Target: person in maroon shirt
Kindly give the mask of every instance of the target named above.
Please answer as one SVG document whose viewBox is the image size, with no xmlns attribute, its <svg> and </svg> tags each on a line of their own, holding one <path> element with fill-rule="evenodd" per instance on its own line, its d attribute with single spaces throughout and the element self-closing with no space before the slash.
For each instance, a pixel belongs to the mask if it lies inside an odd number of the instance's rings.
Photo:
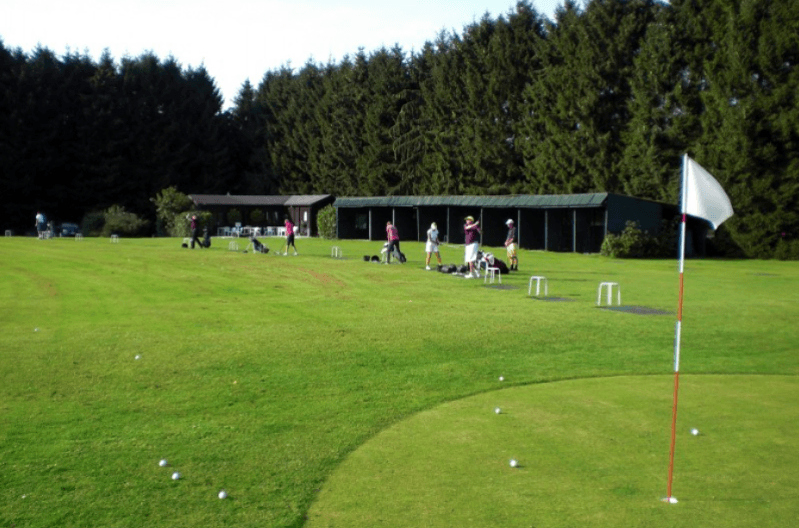
<svg viewBox="0 0 799 528">
<path fill-rule="evenodd" d="M 480 232 L 479 225 L 479 221 L 475 222 L 473 216 L 468 216 L 464 227 L 465 239 L 465 252 L 464 259 L 469 267 L 469 272 L 466 278 L 479 277 L 479 273 L 475 268 L 479 246 L 479 238 Z"/>
<path fill-rule="evenodd" d="M 399 254 L 400 250 L 400 243 L 399 236 L 397 228 L 393 225 L 391 221 L 388 220 L 386 230 L 388 243 L 386 257 L 386 263 L 390 263 L 392 254 L 395 248 Z"/>
<path fill-rule="evenodd" d="M 191 249 L 194 249 L 195 243 L 199 244 L 200 248 L 203 248 L 204 246 L 203 242 L 199 238 L 199 224 L 196 215 L 192 215 L 190 227 L 191 227 Z"/>
</svg>

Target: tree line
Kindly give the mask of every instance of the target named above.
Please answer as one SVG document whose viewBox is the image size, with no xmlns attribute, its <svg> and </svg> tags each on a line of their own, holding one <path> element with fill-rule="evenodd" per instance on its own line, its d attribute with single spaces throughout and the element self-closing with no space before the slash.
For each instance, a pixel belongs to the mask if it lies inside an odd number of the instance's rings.
<svg viewBox="0 0 799 528">
<path fill-rule="evenodd" d="M 799 79 L 796 68 L 799 51 L 799 3 L 788 0 L 592 0 L 583 7 L 567 0 L 549 21 L 525 0 L 498 17 L 485 16 L 457 33 L 444 31 L 410 54 L 399 47 L 357 51 L 338 62 L 268 70 L 257 87 L 246 81 L 228 111 L 205 69 L 183 70 L 173 57 L 162 62 L 150 54 L 116 63 L 107 55 L 96 64 L 81 55 L 56 56 L 42 48 L 29 55 L 0 47 L 0 86 L 3 90 L 0 131 L 3 186 L 14 194 L 5 210 L 27 217 L 37 205 L 81 212 L 117 203 L 154 218 L 150 197 L 170 185 L 186 193 L 278 194 L 329 193 L 338 196 L 613 192 L 677 204 L 681 157 L 686 151 L 712 173 L 729 193 L 737 214 L 722 226 L 717 244 L 746 256 L 799 258 L 797 199 L 799 195 Z"/>
</svg>

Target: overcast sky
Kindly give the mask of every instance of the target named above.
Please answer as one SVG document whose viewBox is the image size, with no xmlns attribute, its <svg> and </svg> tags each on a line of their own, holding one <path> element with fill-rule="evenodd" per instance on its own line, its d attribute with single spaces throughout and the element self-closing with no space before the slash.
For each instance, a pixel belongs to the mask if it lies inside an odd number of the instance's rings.
<svg viewBox="0 0 799 528">
<path fill-rule="evenodd" d="M 163 60 L 172 55 L 184 68 L 204 65 L 225 99 L 225 108 L 229 107 L 246 79 L 257 87 L 265 73 L 287 64 L 300 69 L 311 57 L 316 63 L 338 62 L 347 54 L 354 55 L 361 46 L 368 53 L 384 46 L 390 49 L 396 42 L 407 52 L 420 49 L 427 40 L 433 41 L 442 28 L 461 34 L 465 25 L 479 20 L 486 11 L 494 18 L 507 13 L 516 5 L 516 0 L 399 0 L 391 3 L 371 0 L 115 0 L 1 0 L 0 5 L 0 36 L 6 48 L 20 48 L 28 54 L 39 44 L 62 56 L 67 51 L 86 53 L 96 61 L 106 47 L 117 62 L 124 56 L 136 57 L 150 50 Z M 549 19 L 562 0 L 532 0 L 532 6 Z"/>
</svg>

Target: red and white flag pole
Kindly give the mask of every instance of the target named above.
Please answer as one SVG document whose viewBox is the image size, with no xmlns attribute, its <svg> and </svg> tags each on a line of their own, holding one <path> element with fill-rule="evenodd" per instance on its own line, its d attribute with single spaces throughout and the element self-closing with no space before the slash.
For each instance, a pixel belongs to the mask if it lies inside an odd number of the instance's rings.
<svg viewBox="0 0 799 528">
<path fill-rule="evenodd" d="M 688 157 L 686 153 L 683 159 L 681 194 L 681 211 L 679 261 L 679 289 L 677 319 L 675 326 L 674 349 L 674 380 L 673 403 L 668 478 L 667 495 L 665 500 L 671 503 L 677 502 L 672 493 L 673 473 L 676 442 L 676 426 L 678 403 L 679 381 L 679 370 L 682 316 L 684 285 L 684 264 L 686 229 L 686 174 Z"/>
<path fill-rule="evenodd" d="M 721 186 L 712 175 L 685 154 L 683 159 L 682 170 L 680 243 L 679 256 L 679 294 L 677 320 L 675 327 L 674 350 L 674 386 L 667 496 L 663 501 L 676 504 L 677 500 L 672 494 L 673 473 L 676 438 L 676 427 L 679 381 L 680 354 L 684 283 L 684 266 L 686 235 L 686 219 L 688 214 L 707 220 L 715 230 L 720 224 L 733 215 L 734 211 L 728 197 Z"/>
</svg>

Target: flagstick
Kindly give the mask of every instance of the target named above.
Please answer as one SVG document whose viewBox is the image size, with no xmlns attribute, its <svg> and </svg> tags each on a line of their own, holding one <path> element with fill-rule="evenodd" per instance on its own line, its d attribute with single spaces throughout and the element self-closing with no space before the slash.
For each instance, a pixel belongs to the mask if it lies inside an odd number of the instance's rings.
<svg viewBox="0 0 799 528">
<path fill-rule="evenodd" d="M 686 187 L 687 153 L 683 159 L 682 182 L 681 213 L 680 246 L 678 311 L 675 327 L 674 354 L 674 387 L 672 420 L 667 495 L 667 502 L 676 502 L 672 495 L 673 472 L 676 437 L 676 425 L 679 383 L 679 369 L 682 315 L 684 284 L 684 262 L 686 230 Z"/>
</svg>

